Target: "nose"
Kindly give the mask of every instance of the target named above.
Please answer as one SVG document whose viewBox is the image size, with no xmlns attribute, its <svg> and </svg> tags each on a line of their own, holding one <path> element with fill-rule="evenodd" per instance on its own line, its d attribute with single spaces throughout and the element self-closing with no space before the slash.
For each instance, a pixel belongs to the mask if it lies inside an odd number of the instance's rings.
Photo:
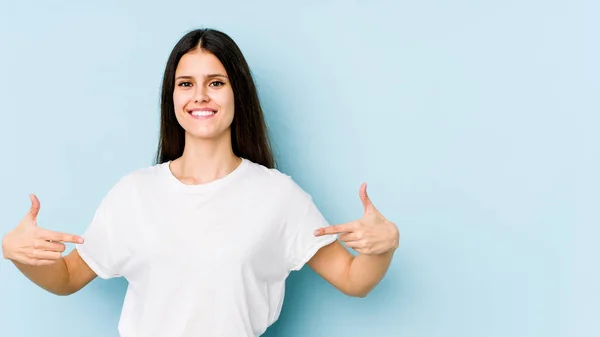
<svg viewBox="0 0 600 337">
<path fill-rule="evenodd" d="M 209 97 L 206 93 L 203 87 L 197 87 L 194 97 L 194 102 L 198 103 L 203 102 L 207 102 L 209 101 Z"/>
</svg>

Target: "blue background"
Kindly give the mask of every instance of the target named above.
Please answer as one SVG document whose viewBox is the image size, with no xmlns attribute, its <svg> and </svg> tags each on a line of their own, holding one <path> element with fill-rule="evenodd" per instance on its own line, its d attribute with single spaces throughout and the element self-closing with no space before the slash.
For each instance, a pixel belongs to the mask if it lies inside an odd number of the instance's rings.
<svg viewBox="0 0 600 337">
<path fill-rule="evenodd" d="M 167 56 L 178 39 L 191 28 L 212 27 L 225 31 L 239 43 L 256 77 L 282 171 L 288 173 L 312 196 L 331 223 L 349 222 L 363 214 L 357 188 L 366 180 L 374 204 L 401 228 L 402 241 L 385 280 L 364 300 L 343 296 L 307 268 L 291 275 L 282 317 L 265 335 L 290 337 L 347 336 L 600 336 L 600 278 L 597 243 L 600 207 L 599 92 L 600 27 L 598 2 L 588 1 L 322 1 L 284 2 L 116 1 L 1 1 L 0 8 L 0 143 L 3 162 L 0 168 L 0 234 L 11 230 L 29 209 L 28 193 L 36 193 L 41 201 L 40 226 L 82 234 L 105 192 L 124 174 L 152 163 L 158 132 L 158 103 L 160 82 Z M 58 298 L 34 286 L 7 261 L 0 262 L 0 335 L 10 337 L 33 336 L 115 336 L 126 283 L 122 280 L 97 280 L 76 295 Z"/>
</svg>

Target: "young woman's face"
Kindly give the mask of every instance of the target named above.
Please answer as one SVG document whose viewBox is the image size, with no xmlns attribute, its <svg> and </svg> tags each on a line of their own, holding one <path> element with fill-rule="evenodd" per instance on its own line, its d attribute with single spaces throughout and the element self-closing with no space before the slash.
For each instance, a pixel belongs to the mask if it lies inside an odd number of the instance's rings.
<svg viewBox="0 0 600 337">
<path fill-rule="evenodd" d="M 205 139 L 214 139 L 225 136 L 230 137 L 230 128 L 234 114 L 234 94 L 225 70 L 223 66 L 216 56 L 200 49 L 196 49 L 182 56 L 177 67 L 175 75 L 175 88 L 173 93 L 174 107 L 177 120 L 190 137 Z"/>
</svg>

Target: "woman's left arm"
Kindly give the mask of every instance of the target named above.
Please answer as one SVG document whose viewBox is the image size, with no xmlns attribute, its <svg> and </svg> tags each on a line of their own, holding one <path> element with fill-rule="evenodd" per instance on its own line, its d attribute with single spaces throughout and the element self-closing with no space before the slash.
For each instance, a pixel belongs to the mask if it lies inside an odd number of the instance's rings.
<svg viewBox="0 0 600 337">
<path fill-rule="evenodd" d="M 314 232 L 316 236 L 339 234 L 339 240 L 320 249 L 308 263 L 313 270 L 338 289 L 347 295 L 359 297 L 364 297 L 381 281 L 388 269 L 395 251 L 399 245 L 399 231 L 395 224 L 386 219 L 375 207 L 369 199 L 366 189 L 366 184 L 362 184 L 360 191 L 360 197 L 364 207 L 364 214 L 361 219 L 344 224 L 321 228 Z M 359 253 L 356 257 L 343 247 L 340 241 Z"/>
</svg>

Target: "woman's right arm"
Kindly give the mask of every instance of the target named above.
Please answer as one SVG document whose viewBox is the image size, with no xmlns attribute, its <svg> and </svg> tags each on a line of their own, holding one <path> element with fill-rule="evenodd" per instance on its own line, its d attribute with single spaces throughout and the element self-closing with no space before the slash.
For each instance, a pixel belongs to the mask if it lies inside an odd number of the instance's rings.
<svg viewBox="0 0 600 337">
<path fill-rule="evenodd" d="M 30 210 L 18 226 L 4 236 L 2 240 L 2 250 L 4 258 L 12 261 L 19 270 L 30 280 L 42 288 L 56 295 L 69 295 L 78 291 L 94 279 L 96 275 L 79 255 L 76 249 L 63 258 L 62 253 L 66 250 L 65 242 L 74 243 L 83 243 L 83 239 L 79 236 L 55 232 L 38 227 L 36 221 L 40 206 L 38 198 L 34 195 L 30 196 L 32 204 Z"/>
<path fill-rule="evenodd" d="M 83 288 L 97 276 L 89 267 L 78 254 L 77 250 L 73 250 L 70 254 L 48 265 L 30 265 L 21 263 L 16 261 L 12 261 L 19 270 L 30 280 L 37 285 L 53 294 L 64 296 L 73 294 Z"/>
</svg>

